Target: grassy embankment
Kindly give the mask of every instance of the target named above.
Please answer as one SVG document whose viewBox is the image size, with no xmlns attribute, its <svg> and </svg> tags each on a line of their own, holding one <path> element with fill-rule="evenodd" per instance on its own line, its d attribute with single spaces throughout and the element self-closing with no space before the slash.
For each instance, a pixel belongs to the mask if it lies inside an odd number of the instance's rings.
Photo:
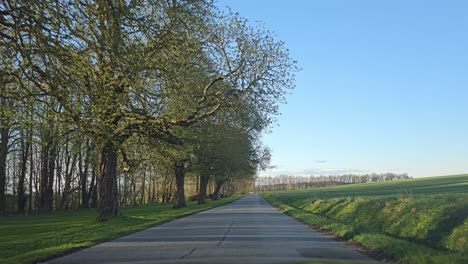
<svg viewBox="0 0 468 264">
<path fill-rule="evenodd" d="M 400 262 L 413 263 L 468 263 L 468 175 L 456 175 L 380 183 L 374 183 L 339 186 L 296 191 L 272 192 L 263 195 L 269 202 L 304 222 L 324 230 L 330 231 L 338 236 L 358 242 L 371 250 L 375 254 L 380 253 L 396 257 Z"/>
<path fill-rule="evenodd" d="M 29 263 L 60 255 L 77 249 L 86 247 L 156 225 L 197 212 L 225 204 L 241 197 L 237 196 L 216 201 L 208 200 L 206 205 L 198 205 L 194 202 L 189 202 L 187 207 L 182 209 L 172 209 L 172 204 L 161 204 L 122 208 L 122 216 L 118 217 L 107 222 L 96 222 L 96 210 L 86 210 L 51 213 L 29 216 L 0 217 L 0 263 Z"/>
</svg>

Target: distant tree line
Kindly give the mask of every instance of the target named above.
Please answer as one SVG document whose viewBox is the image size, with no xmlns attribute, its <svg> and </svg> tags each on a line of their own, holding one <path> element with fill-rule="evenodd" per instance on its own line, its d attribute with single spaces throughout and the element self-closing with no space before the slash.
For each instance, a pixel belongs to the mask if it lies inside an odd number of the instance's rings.
<svg viewBox="0 0 468 264">
<path fill-rule="evenodd" d="M 290 176 L 286 175 L 274 176 L 256 177 L 255 186 L 256 191 L 268 191 L 291 190 L 296 190 L 321 187 L 350 184 L 363 183 L 380 182 L 396 180 L 410 179 L 411 178 L 407 173 L 400 174 L 388 173 L 378 174 L 375 173 L 371 174 L 364 174 L 360 175 L 352 174 L 348 174 L 324 176 Z"/>
<path fill-rule="evenodd" d="M 119 206 L 172 201 L 175 208 L 185 207 L 188 194 L 203 204 L 208 196 L 214 199 L 252 186 L 253 177 L 258 169 L 264 168 L 270 159 L 269 150 L 259 141 L 259 136 L 274 120 L 286 92 L 294 86 L 295 63 L 282 43 L 272 38 L 273 34 L 264 28 L 253 26 L 237 14 L 219 11 L 210 0 L 159 0 L 137 1 L 105 0 L 3 0 L 0 4 L 0 214 L 94 207 L 98 208 L 98 219 L 104 221 L 119 214 Z"/>
</svg>

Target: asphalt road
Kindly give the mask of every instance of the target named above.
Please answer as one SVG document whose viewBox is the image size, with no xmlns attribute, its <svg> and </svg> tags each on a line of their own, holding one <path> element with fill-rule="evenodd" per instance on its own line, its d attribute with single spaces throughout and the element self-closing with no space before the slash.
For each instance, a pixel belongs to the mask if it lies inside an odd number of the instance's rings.
<svg viewBox="0 0 468 264">
<path fill-rule="evenodd" d="M 297 261 L 335 260 L 368 261 L 374 261 L 362 254 L 336 241 L 317 232 L 274 208 L 258 195 L 250 195 L 230 204 L 199 213 L 142 231 L 53 260 L 47 263 L 289 263 Z"/>
</svg>

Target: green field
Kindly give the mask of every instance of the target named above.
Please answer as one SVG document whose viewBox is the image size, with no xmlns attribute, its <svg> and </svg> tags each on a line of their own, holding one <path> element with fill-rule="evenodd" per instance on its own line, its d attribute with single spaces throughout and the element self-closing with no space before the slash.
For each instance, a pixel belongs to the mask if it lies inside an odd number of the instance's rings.
<svg viewBox="0 0 468 264">
<path fill-rule="evenodd" d="M 398 259 L 402 262 L 413 263 L 468 263 L 468 175 L 455 175 L 379 183 L 357 184 L 295 191 L 273 192 L 265 193 L 264 197 L 274 205 L 280 207 L 287 213 L 307 223 L 345 238 L 358 242 L 371 250 L 371 255 L 376 254 Z"/>
<path fill-rule="evenodd" d="M 214 201 L 208 200 L 206 205 L 198 205 L 194 202 L 190 202 L 186 208 L 180 209 L 172 209 L 173 204 L 162 204 L 122 208 L 122 216 L 118 217 L 107 222 L 96 222 L 96 210 L 88 210 L 60 212 L 29 216 L 0 217 L 0 263 L 30 263 L 56 256 L 81 248 L 86 247 L 140 230 L 203 210 L 228 203 L 239 198 L 239 196 Z"/>
</svg>

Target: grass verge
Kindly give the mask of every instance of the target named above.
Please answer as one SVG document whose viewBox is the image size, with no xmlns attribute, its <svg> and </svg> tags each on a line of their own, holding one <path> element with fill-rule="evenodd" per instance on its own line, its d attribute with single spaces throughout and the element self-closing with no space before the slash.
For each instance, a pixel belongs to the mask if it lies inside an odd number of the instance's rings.
<svg viewBox="0 0 468 264">
<path fill-rule="evenodd" d="M 194 202 L 189 202 L 185 208 L 179 209 L 172 209 L 173 204 L 161 204 L 122 208 L 122 215 L 107 222 L 96 222 L 96 210 L 85 210 L 49 213 L 29 216 L 0 217 L 0 263 L 6 264 L 11 263 L 33 263 L 69 253 L 78 249 L 87 247 L 141 230 L 198 212 L 229 203 L 240 198 L 240 195 L 215 201 L 208 200 L 205 205 L 198 205 Z"/>
<path fill-rule="evenodd" d="M 427 196 L 416 198 L 412 201 L 413 204 L 400 212 L 406 212 L 406 215 L 396 215 L 397 220 L 388 219 L 384 216 L 379 218 L 376 216 L 384 210 L 388 209 L 393 216 L 398 212 L 390 211 L 390 207 L 401 208 L 403 203 L 396 197 L 368 198 L 352 199 L 348 198 L 325 200 L 314 199 L 307 201 L 301 201 L 292 198 L 291 192 L 284 201 L 281 192 L 264 194 L 264 198 L 273 205 L 280 208 L 286 213 L 318 229 L 327 231 L 339 237 L 352 241 L 370 255 L 379 259 L 394 260 L 403 263 L 468 263 L 468 255 L 465 249 L 460 246 L 461 250 L 452 250 L 445 246 L 451 243 L 448 238 L 455 235 L 460 241 L 466 238 L 466 234 L 460 230 L 464 225 L 462 224 L 453 228 L 452 232 L 448 232 L 448 228 L 440 223 L 453 223 L 443 219 L 437 222 L 434 218 L 445 216 L 441 211 L 447 213 L 457 204 L 464 208 L 464 197 L 456 197 L 455 202 L 451 196 L 447 198 L 452 203 L 447 205 L 448 210 L 442 210 L 441 203 L 435 203 L 432 208 L 428 203 L 422 204 L 421 200 L 425 200 Z M 441 230 L 447 233 L 440 234 L 441 241 L 425 240 L 411 235 L 422 233 L 432 235 L 427 237 L 433 239 L 434 235 L 433 229 L 429 228 L 435 222 L 439 223 L 436 227 L 442 227 Z M 443 194 L 433 198 L 442 201 Z M 414 228 L 420 228 L 419 232 L 413 233 Z M 388 224 L 394 222 L 400 228 Z M 382 204 L 382 199 L 391 201 Z M 423 218 L 416 213 L 422 211 Z M 412 221 L 411 215 L 415 215 L 414 219 L 419 221 Z M 457 208 L 451 212 L 460 212 Z M 426 210 L 419 210 L 426 205 Z M 425 227 L 429 232 L 424 233 Z M 420 208 L 415 209 L 419 203 Z M 435 208 L 439 210 L 430 210 Z"/>
</svg>

